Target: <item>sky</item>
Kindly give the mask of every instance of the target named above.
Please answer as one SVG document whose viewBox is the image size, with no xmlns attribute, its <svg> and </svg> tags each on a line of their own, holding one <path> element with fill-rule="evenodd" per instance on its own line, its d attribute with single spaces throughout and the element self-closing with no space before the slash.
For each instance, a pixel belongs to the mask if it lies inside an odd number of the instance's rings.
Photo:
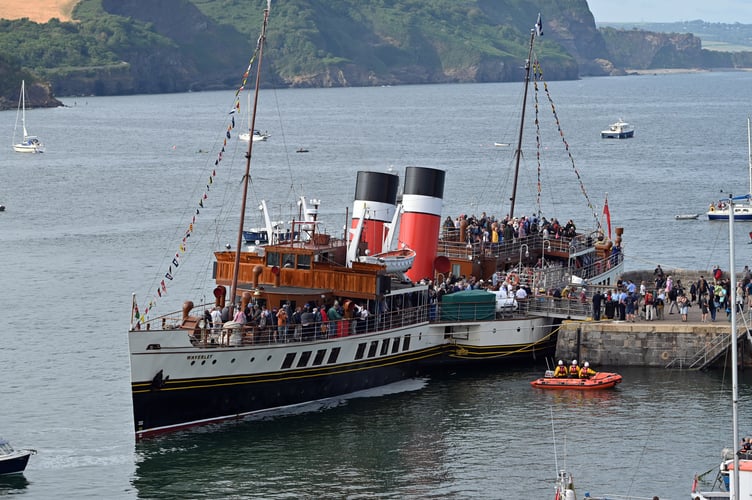
<svg viewBox="0 0 752 500">
<path fill-rule="evenodd" d="M 752 24 L 752 0 L 621 0 L 586 0 L 594 16 L 596 23 L 603 22 L 665 22 L 688 21 L 700 19 L 707 22 L 734 23 Z"/>
</svg>

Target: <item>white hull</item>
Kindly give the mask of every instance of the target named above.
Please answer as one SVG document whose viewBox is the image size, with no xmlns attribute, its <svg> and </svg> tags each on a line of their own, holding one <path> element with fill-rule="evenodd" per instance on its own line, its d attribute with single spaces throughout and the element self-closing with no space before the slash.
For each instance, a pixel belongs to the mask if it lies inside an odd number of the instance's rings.
<svg viewBox="0 0 752 500">
<path fill-rule="evenodd" d="M 27 144 L 13 144 L 13 148 L 15 152 L 24 153 L 42 153 L 44 150 L 41 145 Z"/>
</svg>

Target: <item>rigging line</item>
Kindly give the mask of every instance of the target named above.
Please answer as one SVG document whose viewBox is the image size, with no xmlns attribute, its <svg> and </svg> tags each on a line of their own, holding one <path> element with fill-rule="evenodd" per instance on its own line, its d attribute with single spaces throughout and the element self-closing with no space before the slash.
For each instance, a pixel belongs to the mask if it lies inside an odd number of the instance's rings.
<svg viewBox="0 0 752 500">
<path fill-rule="evenodd" d="M 591 210 L 597 229 L 603 230 L 596 211 L 595 206 L 591 201 L 583 182 L 579 170 L 578 170 L 561 126 L 556 107 L 549 91 L 547 83 L 543 77 L 543 72 L 537 60 L 536 59 L 534 71 L 537 76 L 534 80 L 540 80 L 543 84 L 544 90 L 550 105 L 551 109 L 560 137 L 573 169 L 579 182 L 580 189 L 587 202 L 588 206 Z"/>
<path fill-rule="evenodd" d="M 534 98 L 534 102 L 536 137 L 535 135 L 536 143 L 537 178 L 536 203 L 538 219 L 542 218 L 541 199 L 541 170 L 541 137 L 539 111 L 539 89 L 537 80 L 535 73 L 533 78 Z M 534 68 L 538 67 L 537 55 Z"/>
<path fill-rule="evenodd" d="M 279 102 L 277 90 L 273 88 L 273 94 L 275 98 L 275 103 L 280 129 L 281 140 L 284 151 L 284 155 L 287 168 L 287 173 L 289 176 L 289 190 L 287 195 L 287 201 L 292 201 L 296 200 L 300 197 L 306 195 L 302 190 L 302 183 L 299 190 L 296 189 L 295 180 L 296 178 L 293 171 L 290 152 L 286 138 L 286 133 Z M 293 197 L 289 199 L 289 193 L 293 193 Z"/>
</svg>

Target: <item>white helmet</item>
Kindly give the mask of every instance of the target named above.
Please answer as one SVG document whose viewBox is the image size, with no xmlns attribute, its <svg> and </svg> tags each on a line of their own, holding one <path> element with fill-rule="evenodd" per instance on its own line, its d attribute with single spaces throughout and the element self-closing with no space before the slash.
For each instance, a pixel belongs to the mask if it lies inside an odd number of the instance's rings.
<svg viewBox="0 0 752 500">
<path fill-rule="evenodd" d="M 584 367 L 587 367 L 585 368 L 589 367 L 589 362 L 585 362 L 584 365 Z"/>
<path fill-rule="evenodd" d="M 563 366 L 563 361 L 561 360 L 559 360 L 558 363 L 559 366 Z"/>
<path fill-rule="evenodd" d="M 577 365 L 577 360 L 575 359 L 572 361 L 572 365 Z"/>
</svg>

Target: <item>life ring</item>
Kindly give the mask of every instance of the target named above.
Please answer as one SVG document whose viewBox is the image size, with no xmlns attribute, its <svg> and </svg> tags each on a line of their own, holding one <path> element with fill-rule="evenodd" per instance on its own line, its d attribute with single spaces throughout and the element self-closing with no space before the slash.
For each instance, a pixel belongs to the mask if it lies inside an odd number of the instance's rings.
<svg viewBox="0 0 752 500">
<path fill-rule="evenodd" d="M 509 273 L 507 276 L 507 282 L 508 282 L 514 286 L 515 286 L 519 285 L 520 281 L 519 276 L 515 273 Z"/>
<path fill-rule="evenodd" d="M 664 351 L 660 356 L 663 361 L 668 360 L 669 356 L 669 355 L 668 351 Z"/>
<path fill-rule="evenodd" d="M 715 211 L 715 207 L 712 203 L 709 208 L 710 213 Z"/>
</svg>

